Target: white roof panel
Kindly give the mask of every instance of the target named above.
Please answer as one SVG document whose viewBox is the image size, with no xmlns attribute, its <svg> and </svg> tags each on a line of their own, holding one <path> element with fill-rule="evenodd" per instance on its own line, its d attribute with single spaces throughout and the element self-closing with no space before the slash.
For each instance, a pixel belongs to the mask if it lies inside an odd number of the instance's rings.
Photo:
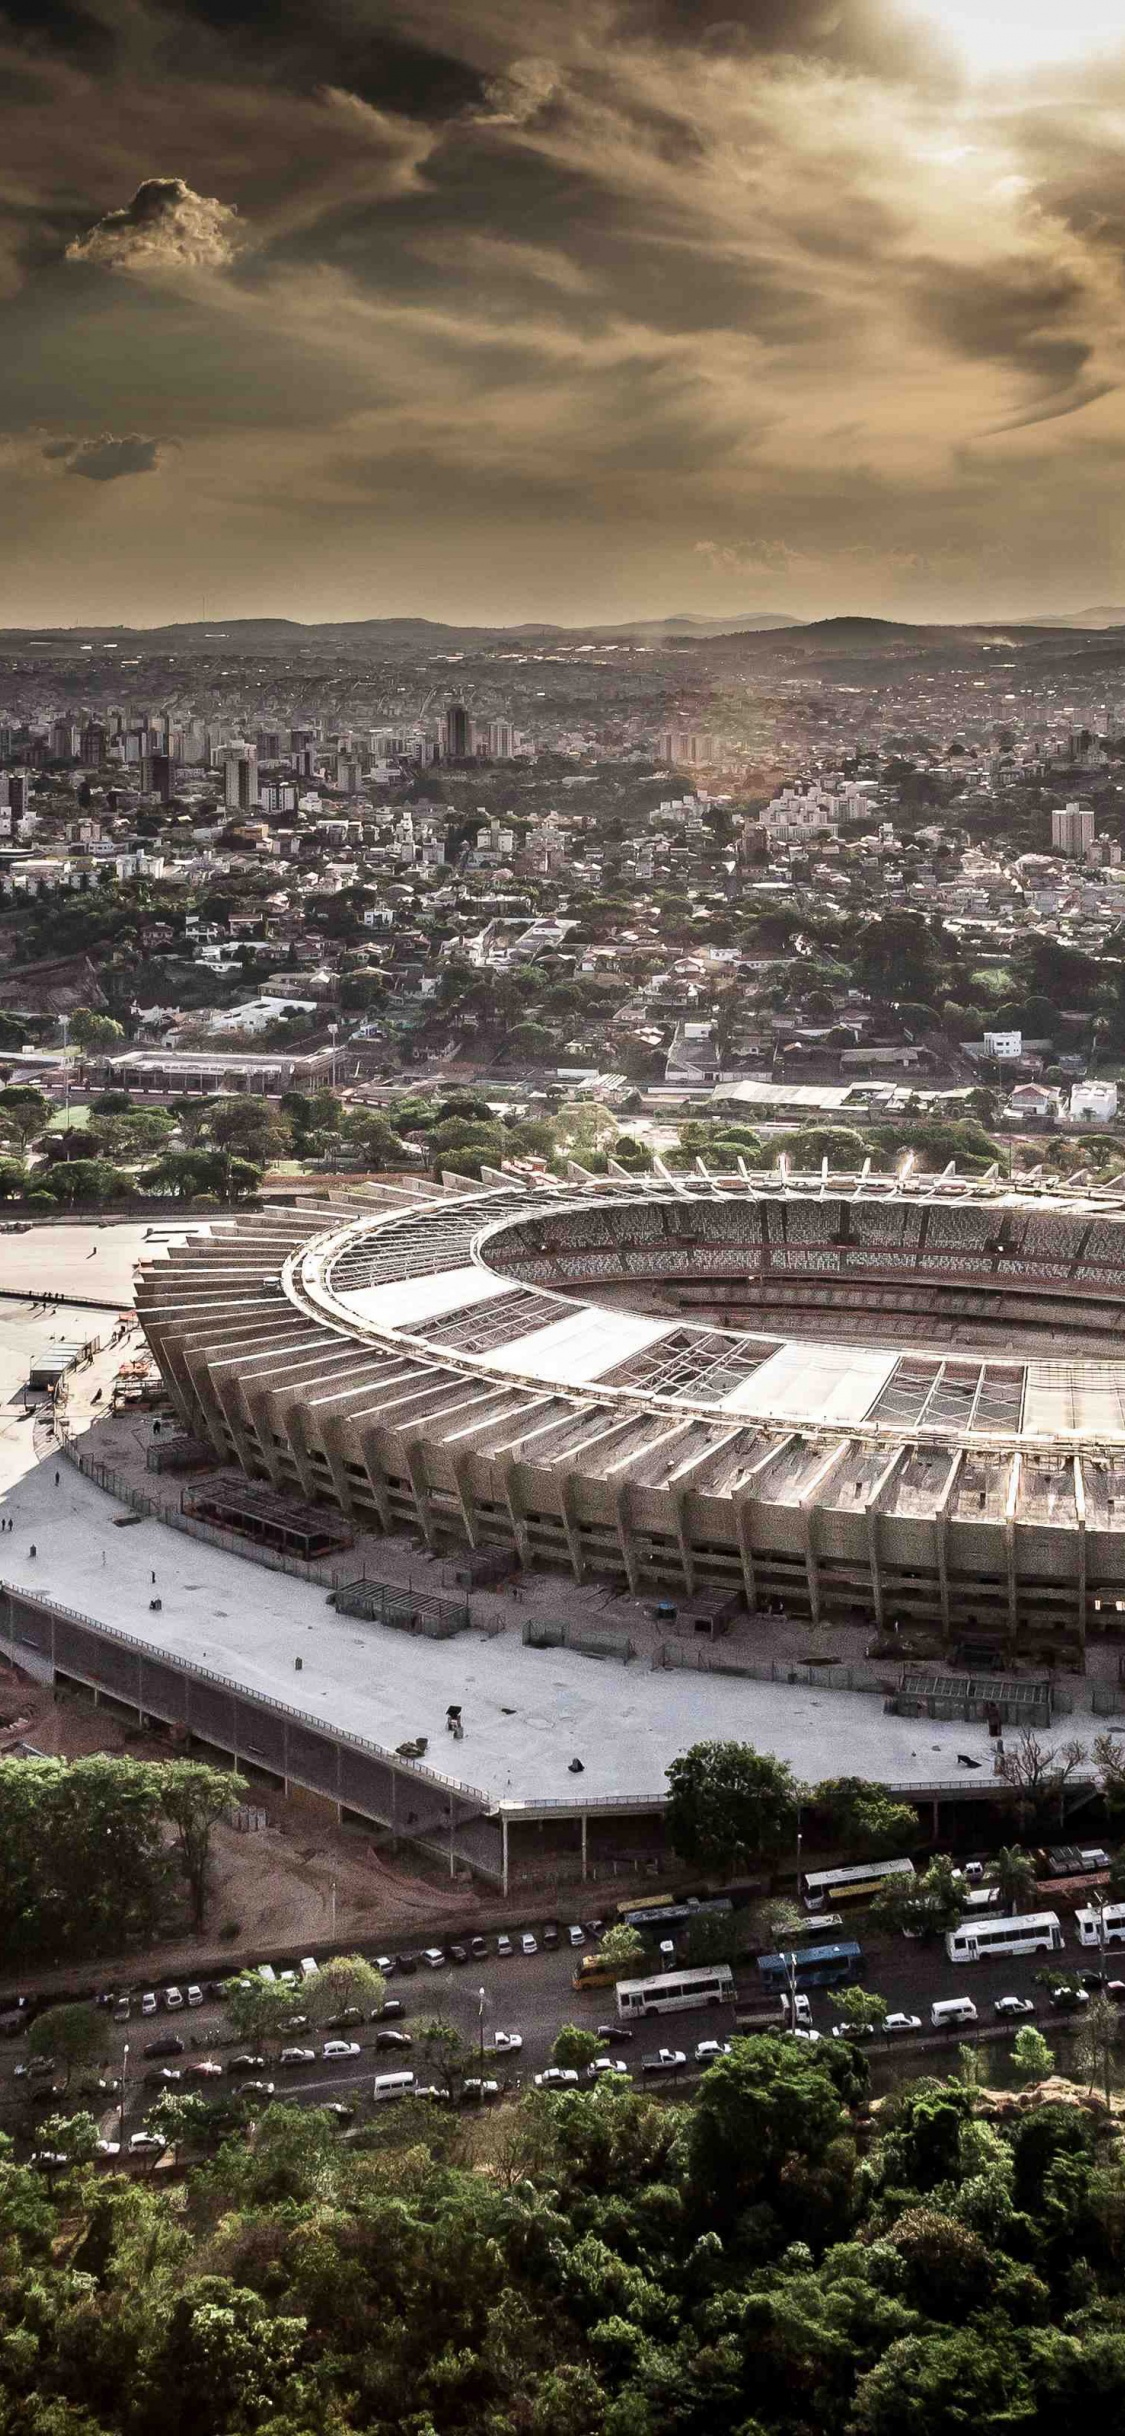
<svg viewBox="0 0 1125 2436">
<path fill-rule="evenodd" d="M 512 1342 L 484 1357 L 486 1364 L 501 1371 L 572 1385 L 592 1382 L 630 1356 L 673 1333 L 678 1323 L 624 1311 L 577 1307 L 550 1325 Z"/>
<path fill-rule="evenodd" d="M 725 1400 L 723 1409 L 760 1417 L 775 1417 L 794 1421 L 856 1423 L 863 1419 L 900 1358 L 897 1350 L 821 1344 L 797 1340 L 784 1344 Z"/>
<path fill-rule="evenodd" d="M 426 1322 L 437 1320 L 450 1312 L 518 1291 L 514 1283 L 474 1264 L 452 1270 L 385 1282 L 380 1285 L 356 1289 L 338 1299 L 360 1318 L 380 1327 L 424 1332 Z"/>
</svg>

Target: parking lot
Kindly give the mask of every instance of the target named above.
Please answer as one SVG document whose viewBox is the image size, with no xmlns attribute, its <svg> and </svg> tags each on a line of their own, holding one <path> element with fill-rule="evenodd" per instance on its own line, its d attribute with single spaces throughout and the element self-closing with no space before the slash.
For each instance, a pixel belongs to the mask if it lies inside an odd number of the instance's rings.
<svg viewBox="0 0 1125 2436">
<path fill-rule="evenodd" d="M 662 2046 L 684 2054 L 690 2075 L 698 2042 L 731 2035 L 737 2011 L 761 2013 L 769 2005 L 753 1962 L 736 1971 L 736 2004 L 655 2016 L 635 2025 L 631 2038 L 617 2021 L 613 1989 L 574 1991 L 571 1982 L 580 1954 L 563 1923 L 533 1923 L 463 1941 L 454 1960 L 449 1945 L 388 1957 L 387 2012 L 381 2018 L 312 2029 L 302 2011 L 299 1958 L 293 1958 L 294 2012 L 290 2043 L 301 2059 L 280 2063 L 275 2049 L 257 2063 L 234 2038 L 217 1982 L 198 1982 L 199 2002 L 188 2002 L 186 1977 L 170 2007 L 167 1992 L 135 1983 L 126 2020 L 123 2001 L 105 2003 L 107 2087 L 96 2093 L 107 2137 L 141 2127 L 162 2086 L 214 2093 L 231 2085 L 312 2105 L 335 2103 L 368 2113 L 377 2076 L 412 2071 L 419 2086 L 433 2086 L 438 2076 L 420 2036 L 421 2025 L 437 2017 L 457 2030 L 499 2096 L 528 2088 L 549 2064 L 554 2038 L 565 2023 L 614 2029 L 602 2052 L 635 2079 Z M 863 1984 L 887 1998 L 891 2011 L 918 2018 L 922 2028 L 868 2041 L 873 2059 L 893 2051 L 900 2072 L 916 2052 L 919 2072 L 948 2070 L 961 2042 L 977 2040 L 1006 2048 L 1028 2018 L 1067 2053 L 1076 2020 L 1053 2009 L 1038 1975 L 1046 1959 L 1036 1954 L 957 1966 L 949 1961 L 943 1946 L 871 1934 L 861 1916 L 845 1931 L 864 1947 Z M 8 2128 L 31 2142 L 41 2113 L 91 2101 L 65 2095 L 46 2072 L 28 2079 L 26 2039 L 20 2035 L 0 2051 L 0 2094 Z M 973 1999 L 978 2022 L 933 2033 L 929 2007 L 951 1997 Z M 1061 1972 L 1097 1967 L 1098 1955 L 1079 1948 L 1074 1923 L 1063 1918 L 1065 1949 L 1056 1959 Z M 829 1990 L 813 1989 L 809 1997 L 811 2026 L 827 2037 L 840 2021 Z M 1014 1996 L 1032 2004 L 1034 2013 L 999 2021 L 995 2001 Z M 598 1922 L 581 1923 L 586 1953 L 595 1941 Z M 332 2041 L 359 2053 L 324 2053 Z"/>
</svg>

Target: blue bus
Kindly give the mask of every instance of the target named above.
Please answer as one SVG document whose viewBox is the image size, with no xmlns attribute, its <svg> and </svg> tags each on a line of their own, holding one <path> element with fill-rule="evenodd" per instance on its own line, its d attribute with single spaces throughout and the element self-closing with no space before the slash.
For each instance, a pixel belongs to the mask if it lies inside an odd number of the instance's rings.
<svg viewBox="0 0 1125 2436">
<path fill-rule="evenodd" d="M 863 1965 L 862 1950 L 858 1943 L 849 1941 L 764 1955 L 759 1958 L 758 1967 L 764 1986 L 769 1990 L 782 1993 L 794 1988 L 799 1990 L 820 1986 L 836 1986 L 852 1982 L 860 1976 Z"/>
</svg>

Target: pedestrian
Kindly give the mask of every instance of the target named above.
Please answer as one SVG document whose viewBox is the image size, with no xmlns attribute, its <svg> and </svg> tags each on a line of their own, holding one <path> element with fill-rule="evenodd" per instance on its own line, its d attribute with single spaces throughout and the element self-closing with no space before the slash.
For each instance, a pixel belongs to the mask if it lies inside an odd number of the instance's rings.
<svg viewBox="0 0 1125 2436">
<path fill-rule="evenodd" d="M 29 1554 L 32 1559 L 37 1558 L 37 1548 L 35 1543 L 30 1543 Z"/>
<path fill-rule="evenodd" d="M 60 1484 L 61 1474 L 59 1469 L 56 1469 L 54 1477 L 54 1484 L 56 1487 Z"/>
</svg>

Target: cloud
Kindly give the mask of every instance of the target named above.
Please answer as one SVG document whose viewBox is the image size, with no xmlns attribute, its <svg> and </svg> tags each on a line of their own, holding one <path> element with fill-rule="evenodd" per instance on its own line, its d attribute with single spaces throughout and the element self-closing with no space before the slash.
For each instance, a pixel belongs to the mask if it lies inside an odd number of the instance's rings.
<svg viewBox="0 0 1125 2436">
<path fill-rule="evenodd" d="M 61 461 L 69 472 L 98 483 L 110 482 L 123 477 L 154 471 L 160 462 L 160 445 L 154 440 L 139 434 L 116 436 L 107 432 L 96 437 L 82 440 L 63 439 L 46 443 L 42 454 L 49 460 Z"/>
<path fill-rule="evenodd" d="M 195 193 L 180 177 L 144 179 L 126 206 L 110 212 L 67 248 L 68 261 L 142 274 L 172 270 L 225 269 L 234 259 L 233 223 L 238 215 L 234 206 Z"/>
</svg>

